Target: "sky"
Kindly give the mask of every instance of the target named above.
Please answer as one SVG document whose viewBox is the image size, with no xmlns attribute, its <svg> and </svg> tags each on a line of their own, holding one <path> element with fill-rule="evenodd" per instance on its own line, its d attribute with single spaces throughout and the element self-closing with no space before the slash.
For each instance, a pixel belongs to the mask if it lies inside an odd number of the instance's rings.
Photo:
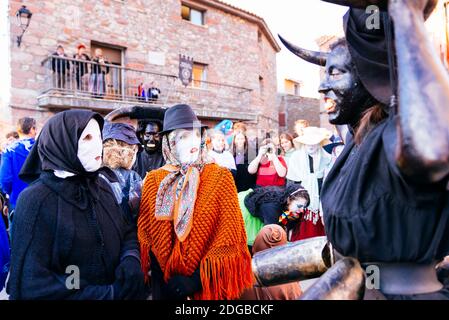
<svg viewBox="0 0 449 320">
<path fill-rule="evenodd" d="M 320 0 L 222 0 L 222 1 L 251 12 L 263 18 L 282 49 L 277 55 L 278 91 L 283 91 L 283 82 L 285 78 L 289 78 L 302 81 L 304 83 L 300 93 L 302 96 L 315 97 L 319 97 L 317 90 L 319 83 L 319 67 L 303 61 L 295 56 L 287 50 L 277 38 L 277 34 L 281 35 L 289 41 L 307 49 L 318 50 L 318 46 L 315 40 L 324 35 L 343 35 L 342 17 L 348 8 L 324 2 Z"/>
</svg>

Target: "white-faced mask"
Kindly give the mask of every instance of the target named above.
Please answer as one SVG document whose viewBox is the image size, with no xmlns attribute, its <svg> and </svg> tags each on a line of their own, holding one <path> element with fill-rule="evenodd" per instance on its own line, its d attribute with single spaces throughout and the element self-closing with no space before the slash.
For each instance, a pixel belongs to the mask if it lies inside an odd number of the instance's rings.
<svg viewBox="0 0 449 320">
<path fill-rule="evenodd" d="M 182 129 L 176 129 L 174 132 L 175 136 L 176 150 L 175 150 L 178 161 L 183 164 L 189 164 L 194 162 L 198 159 L 200 151 L 201 143 L 201 135 L 199 129 L 188 130 Z"/>
<path fill-rule="evenodd" d="M 102 154 L 103 148 L 102 137 L 100 127 L 98 123 L 95 119 L 91 119 L 86 126 L 83 131 L 78 142 L 78 149 L 77 156 L 84 168 L 88 172 L 95 172 L 101 167 L 102 163 Z"/>
<path fill-rule="evenodd" d="M 308 155 L 312 156 L 316 154 L 319 150 L 320 145 L 318 144 L 314 144 L 316 145 L 305 145 L 305 149 L 308 154 Z"/>
</svg>

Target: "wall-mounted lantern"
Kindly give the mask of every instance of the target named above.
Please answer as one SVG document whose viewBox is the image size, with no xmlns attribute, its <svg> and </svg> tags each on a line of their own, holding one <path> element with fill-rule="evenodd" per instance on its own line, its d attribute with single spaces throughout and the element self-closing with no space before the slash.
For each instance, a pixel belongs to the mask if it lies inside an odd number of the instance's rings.
<svg viewBox="0 0 449 320">
<path fill-rule="evenodd" d="M 22 32 L 18 37 L 17 35 L 17 44 L 19 48 L 24 34 L 30 23 L 30 22 L 32 15 L 31 11 L 26 8 L 26 6 L 22 6 L 16 13 L 16 17 L 18 26 L 21 28 Z"/>
</svg>

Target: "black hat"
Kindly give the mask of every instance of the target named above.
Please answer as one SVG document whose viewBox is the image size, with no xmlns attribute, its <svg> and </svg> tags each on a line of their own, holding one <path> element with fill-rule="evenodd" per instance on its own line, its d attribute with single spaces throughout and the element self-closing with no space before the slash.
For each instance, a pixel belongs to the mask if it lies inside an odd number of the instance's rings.
<svg viewBox="0 0 449 320">
<path fill-rule="evenodd" d="M 193 110 L 189 105 L 183 104 L 179 104 L 169 108 L 165 113 L 163 126 L 163 130 L 158 134 L 162 135 L 166 134 L 176 129 L 182 129 L 203 128 L 207 128 L 207 126 L 201 124 Z"/>
<path fill-rule="evenodd" d="M 385 105 L 389 105 L 391 96 L 395 93 L 397 86 L 397 67 L 394 62 L 394 38 L 391 19 L 387 11 L 388 5 L 388 0 L 323 0 L 323 1 L 351 7 L 343 18 L 344 29 L 349 51 L 354 62 L 361 81 L 370 94 L 377 100 Z M 373 13 L 365 10 L 370 5 L 376 5 L 379 9 L 380 24 L 378 28 L 368 29 L 366 22 Z M 433 0 L 428 3 L 423 13 L 426 20 L 437 4 L 437 0 Z"/>
</svg>

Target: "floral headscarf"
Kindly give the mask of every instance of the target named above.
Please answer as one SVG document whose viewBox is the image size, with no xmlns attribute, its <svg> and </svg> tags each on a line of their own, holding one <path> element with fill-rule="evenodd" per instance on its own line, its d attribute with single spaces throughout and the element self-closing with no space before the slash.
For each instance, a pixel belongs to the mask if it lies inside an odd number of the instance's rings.
<svg viewBox="0 0 449 320">
<path fill-rule="evenodd" d="M 205 164 L 211 162 L 207 154 L 206 143 L 206 131 L 203 129 L 201 133 L 201 142 L 199 155 L 197 160 L 190 164 L 181 164 L 177 158 L 176 149 L 176 140 L 177 130 L 173 131 L 168 134 L 163 136 L 162 145 L 162 152 L 167 165 L 162 168 L 170 172 L 161 183 L 157 192 L 155 213 L 156 219 L 173 221 L 176 235 L 181 242 L 186 239 L 191 229 L 193 220 L 193 211 L 200 179 L 200 174 Z"/>
</svg>

